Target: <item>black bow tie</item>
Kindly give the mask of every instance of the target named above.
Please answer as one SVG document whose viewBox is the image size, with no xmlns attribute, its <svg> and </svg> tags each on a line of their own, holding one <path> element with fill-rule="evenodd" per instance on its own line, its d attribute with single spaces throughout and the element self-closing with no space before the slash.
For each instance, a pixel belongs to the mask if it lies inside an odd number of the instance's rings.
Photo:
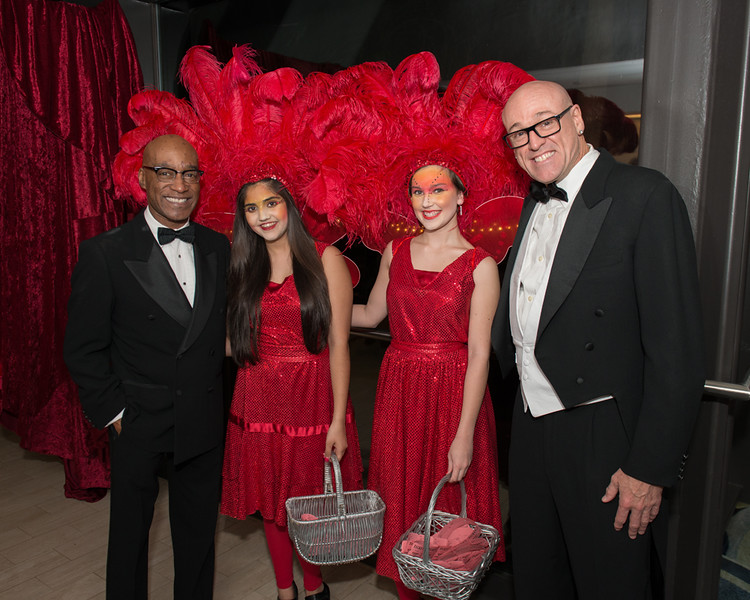
<svg viewBox="0 0 750 600">
<path fill-rule="evenodd" d="M 555 197 L 566 203 L 568 200 L 567 195 L 565 191 L 557 186 L 554 182 L 547 185 L 542 184 L 536 181 L 532 181 L 530 185 L 530 195 L 536 202 L 547 203 L 551 197 Z"/>
<path fill-rule="evenodd" d="M 157 232 L 159 244 L 163 245 L 171 243 L 176 237 L 185 242 L 192 244 L 195 238 L 195 227 L 192 223 L 187 226 L 178 230 L 174 230 L 170 228 L 159 227 Z"/>
</svg>

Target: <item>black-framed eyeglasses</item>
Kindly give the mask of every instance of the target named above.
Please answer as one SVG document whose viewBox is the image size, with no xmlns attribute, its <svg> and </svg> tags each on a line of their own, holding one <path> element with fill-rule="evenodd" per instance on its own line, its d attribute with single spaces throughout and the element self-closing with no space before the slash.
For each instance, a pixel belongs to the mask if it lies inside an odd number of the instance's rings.
<svg viewBox="0 0 750 600">
<path fill-rule="evenodd" d="M 178 174 L 182 177 L 183 181 L 187 184 L 195 184 L 199 182 L 204 171 L 196 169 L 188 169 L 183 171 L 179 171 L 168 167 L 156 167 L 143 165 L 143 168 L 152 170 L 156 175 L 157 180 L 162 183 L 169 183 L 173 182 Z"/>
<path fill-rule="evenodd" d="M 534 131 L 537 136 L 541 138 L 546 138 L 559 132 L 561 128 L 560 120 L 573 106 L 573 104 L 558 114 L 547 118 L 528 127 L 511 132 L 502 137 L 508 147 L 515 150 L 528 144 L 530 131 Z"/>
</svg>

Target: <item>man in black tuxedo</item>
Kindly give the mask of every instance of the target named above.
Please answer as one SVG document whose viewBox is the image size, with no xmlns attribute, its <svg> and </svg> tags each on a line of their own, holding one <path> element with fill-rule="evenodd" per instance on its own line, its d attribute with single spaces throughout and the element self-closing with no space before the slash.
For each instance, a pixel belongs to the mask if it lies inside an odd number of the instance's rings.
<svg viewBox="0 0 750 600">
<path fill-rule="evenodd" d="M 109 545 L 107 563 L 107 599 L 135 600 L 147 598 L 148 536 L 158 489 L 157 473 L 166 473 L 169 484 L 170 518 L 175 570 L 174 597 L 180 599 L 211 599 L 214 569 L 214 540 L 220 490 L 223 436 L 222 366 L 225 353 L 225 279 L 229 253 L 229 241 L 220 234 L 188 220 L 199 199 L 201 173 L 195 148 L 180 136 L 166 134 L 150 142 L 144 150 L 138 181 L 147 194 L 148 206 L 130 222 L 82 243 L 73 276 L 65 343 L 65 360 L 79 391 L 84 413 L 97 428 L 110 427 L 111 491 Z"/>
<path fill-rule="evenodd" d="M 664 176 L 652 170 L 619 164 L 604 150 L 596 151 L 585 142 L 582 113 L 560 85 L 536 80 L 523 85 L 510 97 L 503 114 L 507 142 L 520 165 L 534 179 L 530 195 L 525 199 L 493 327 L 492 342 L 504 375 L 516 369 L 520 378 L 511 434 L 510 463 L 514 580 L 518 599 L 636 600 L 660 595 L 653 589 L 650 570 L 652 543 L 664 541 L 665 509 L 661 491 L 678 479 L 696 416 L 704 383 L 702 327 L 694 245 L 687 213 L 677 190 Z"/>
</svg>

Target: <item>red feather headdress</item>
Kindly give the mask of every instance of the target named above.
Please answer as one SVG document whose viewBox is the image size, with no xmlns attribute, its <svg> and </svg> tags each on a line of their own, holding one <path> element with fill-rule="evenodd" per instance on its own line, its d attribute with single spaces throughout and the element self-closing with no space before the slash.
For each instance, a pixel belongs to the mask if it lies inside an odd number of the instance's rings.
<svg viewBox="0 0 750 600">
<path fill-rule="evenodd" d="M 458 224 L 470 242 L 482 245 L 500 262 L 511 245 L 528 181 L 502 140 L 504 132 L 501 115 L 508 97 L 520 85 L 533 78 L 512 64 L 494 61 L 468 66 L 456 73 L 442 99 L 439 94 L 440 71 L 433 54 L 424 52 L 407 57 L 394 71 L 379 63 L 356 66 L 341 73 L 341 84 L 328 102 L 322 104 L 307 122 L 307 138 L 318 153 L 317 170 L 305 192 L 309 208 L 344 226 L 347 232 L 357 236 L 367 245 L 380 251 L 393 238 L 418 232 L 420 227 L 409 202 L 408 181 L 417 169 L 432 163 L 447 167 L 457 174 L 467 188 L 463 213 Z"/>
<path fill-rule="evenodd" d="M 121 138 L 121 150 L 115 158 L 114 173 L 117 192 L 143 203 L 146 197 L 136 178 L 146 144 L 166 133 L 179 134 L 195 146 L 204 175 L 199 207 L 193 218 L 221 230 L 230 231 L 236 194 L 244 183 L 271 176 L 283 182 L 296 200 L 309 231 L 319 239 L 331 242 L 345 234 L 381 251 L 389 240 L 419 228 L 408 198 L 407 182 L 416 169 L 427 164 L 439 164 L 455 170 L 468 190 L 459 224 L 469 240 L 488 249 L 498 261 L 503 257 L 512 240 L 527 180 L 500 139 L 505 134 L 500 115 L 511 92 L 532 77 L 511 64 L 494 61 L 468 66 L 456 73 L 442 98 L 439 94 L 440 70 L 434 56 L 426 51 L 407 58 L 394 70 L 384 63 L 363 63 L 331 75 L 313 73 L 304 79 L 295 69 L 285 68 L 262 74 L 248 46 L 236 47 L 229 62 L 223 67 L 204 45 L 190 48 L 182 62 L 179 74 L 190 96 L 187 102 L 165 92 L 144 91 L 131 98 L 129 112 L 137 127 Z"/>
</svg>

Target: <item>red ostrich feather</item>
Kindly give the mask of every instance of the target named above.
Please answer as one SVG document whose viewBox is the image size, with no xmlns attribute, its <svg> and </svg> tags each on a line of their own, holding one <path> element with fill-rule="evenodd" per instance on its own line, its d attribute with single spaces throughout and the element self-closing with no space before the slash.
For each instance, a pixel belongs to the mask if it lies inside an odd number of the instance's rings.
<svg viewBox="0 0 750 600">
<path fill-rule="evenodd" d="M 470 242 L 484 246 L 500 261 L 512 241 L 526 179 L 502 142 L 502 111 L 512 91 L 532 77 L 511 64 L 491 61 L 465 67 L 454 75 L 443 98 L 439 96 L 440 70 L 434 55 L 424 52 L 407 57 L 395 70 L 383 62 L 364 63 L 331 75 L 312 73 L 305 79 L 294 69 L 285 68 L 262 74 L 249 47 L 236 47 L 227 65 L 221 65 L 206 47 L 191 47 L 182 62 L 180 74 L 189 94 L 189 103 L 165 92 L 145 91 L 132 98 L 128 109 L 137 127 L 121 138 L 121 148 L 114 165 L 116 190 L 143 203 L 144 195 L 136 179 L 144 147 L 157 136 L 172 132 L 182 136 L 195 146 L 204 175 L 197 218 L 227 232 L 230 228 L 236 193 L 244 182 L 272 175 L 286 184 L 297 201 L 304 220 L 313 235 L 330 243 L 346 233 L 351 241 L 356 237 L 380 251 L 394 237 L 419 231 L 408 195 L 408 180 L 417 168 L 434 163 L 454 169 L 468 189 L 459 224 Z"/>
</svg>

